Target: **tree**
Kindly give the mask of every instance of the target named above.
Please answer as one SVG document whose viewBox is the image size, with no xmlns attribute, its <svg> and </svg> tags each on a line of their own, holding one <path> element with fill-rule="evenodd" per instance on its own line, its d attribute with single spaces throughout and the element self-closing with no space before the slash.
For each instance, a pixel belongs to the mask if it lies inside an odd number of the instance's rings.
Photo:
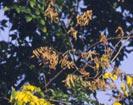
<svg viewBox="0 0 133 105">
<path fill-rule="evenodd" d="M 8 100 L 10 96 L 10 102 L 14 104 L 20 105 L 25 103 L 34 104 L 27 96 L 31 96 L 35 100 L 42 102 L 43 105 L 52 103 L 57 104 L 65 104 L 80 105 L 86 103 L 95 105 L 100 104 L 97 99 L 96 94 L 98 90 L 106 90 L 108 85 L 112 90 L 113 96 L 117 99 L 114 105 L 125 104 L 133 104 L 133 93 L 132 82 L 133 78 L 132 75 L 123 73 L 119 68 L 120 62 L 126 54 L 132 51 L 126 48 L 133 45 L 132 26 L 131 22 L 133 14 L 132 11 L 133 9 L 131 0 L 109 0 L 111 1 L 103 0 L 55 0 L 16 0 L 18 1 L 10 0 L 1 0 L 1 7 L 3 7 L 6 16 L 9 17 L 9 21 L 12 25 L 10 33 L 11 42 L 7 43 L 5 42 L 1 42 L 0 47 L 0 69 L 1 81 L 0 88 L 3 93 L 0 93 L 1 99 L 1 103 L 5 103 L 5 101 L 10 104 Z M 121 89 L 118 89 L 114 82 L 114 81 L 121 78 Z M 2 29 L 5 27 L 6 19 L 1 22 Z M 128 46 L 123 44 L 128 41 Z M 92 94 L 95 98 L 91 98 Z M 108 69 L 112 70 L 110 73 Z M 84 5 L 80 4 L 84 3 Z"/>
</svg>

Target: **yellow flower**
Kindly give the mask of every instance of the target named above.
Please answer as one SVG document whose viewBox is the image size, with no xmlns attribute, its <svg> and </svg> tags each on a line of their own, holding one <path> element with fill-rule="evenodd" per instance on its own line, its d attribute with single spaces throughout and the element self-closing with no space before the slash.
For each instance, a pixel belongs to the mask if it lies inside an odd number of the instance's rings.
<svg viewBox="0 0 133 105">
<path fill-rule="evenodd" d="M 39 105 L 53 105 L 51 104 L 47 101 L 43 99 L 39 99 Z"/>
<path fill-rule="evenodd" d="M 114 105 L 123 105 L 117 101 L 112 104 Z"/>
<path fill-rule="evenodd" d="M 26 95 L 23 99 L 22 101 L 25 103 L 28 103 L 30 101 L 28 95 Z"/>
<path fill-rule="evenodd" d="M 37 90 L 36 93 L 37 91 L 40 92 L 41 91 L 40 88 L 37 87 L 29 84 L 28 85 L 24 85 L 21 89 L 22 90 L 16 91 L 14 89 L 14 92 L 11 96 L 10 102 L 13 104 L 17 105 L 18 104 L 25 105 L 29 104 L 27 105 L 53 105 L 50 103 L 46 100 L 42 98 L 40 98 L 33 94 L 33 91 Z"/>
<path fill-rule="evenodd" d="M 100 58 L 102 68 L 109 67 L 110 65 L 110 60 L 109 62 L 110 58 L 109 60 L 109 55 L 104 54 L 103 56 L 102 54 L 101 60 Z"/>
<path fill-rule="evenodd" d="M 104 79 L 107 79 L 111 77 L 113 75 L 109 72 L 106 72 L 103 76 Z"/>
<path fill-rule="evenodd" d="M 32 85 L 28 84 L 26 85 L 24 85 L 22 89 L 25 90 L 27 90 L 32 92 L 36 90 L 38 88 Z"/>
<path fill-rule="evenodd" d="M 127 84 L 130 88 L 133 84 L 133 80 L 131 76 L 126 76 Z"/>
<path fill-rule="evenodd" d="M 101 62 L 108 62 L 109 60 L 109 59 L 108 55 L 103 55 L 101 58 Z"/>
<path fill-rule="evenodd" d="M 109 72 L 106 72 L 103 76 L 104 79 L 106 79 L 110 78 L 114 81 L 118 79 L 117 75 L 113 74 Z"/>
<path fill-rule="evenodd" d="M 25 98 L 25 93 L 23 92 L 18 92 L 20 91 L 16 92 L 16 94 L 14 95 L 16 95 L 15 99 L 18 100 L 23 100 L 24 96 Z"/>
<path fill-rule="evenodd" d="M 35 105 L 35 103 L 33 102 L 31 102 L 30 105 Z"/>
<path fill-rule="evenodd" d="M 122 81 L 121 86 L 121 90 L 124 92 L 126 90 L 126 86 Z"/>
<path fill-rule="evenodd" d="M 111 76 L 111 79 L 114 81 L 118 79 L 117 74 L 116 76 L 115 74 Z"/>
<path fill-rule="evenodd" d="M 126 91 L 125 90 L 124 94 L 127 98 L 128 96 L 128 92 Z"/>
<path fill-rule="evenodd" d="M 46 32 L 44 33 L 48 32 L 47 28 L 45 26 L 43 29 L 43 32 Z"/>
<path fill-rule="evenodd" d="M 95 68 L 98 70 L 100 66 L 100 63 L 98 62 L 96 62 L 96 64 Z"/>
</svg>

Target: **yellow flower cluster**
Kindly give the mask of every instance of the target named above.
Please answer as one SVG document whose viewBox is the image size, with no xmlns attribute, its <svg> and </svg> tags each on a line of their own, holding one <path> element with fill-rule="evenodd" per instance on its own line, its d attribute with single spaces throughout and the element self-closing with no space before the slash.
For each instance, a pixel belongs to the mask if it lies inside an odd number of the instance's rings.
<svg viewBox="0 0 133 105">
<path fill-rule="evenodd" d="M 15 91 L 15 89 L 11 96 L 10 101 L 12 103 L 16 105 L 28 105 L 26 104 L 31 105 L 53 105 L 49 103 L 49 102 L 42 98 L 38 98 L 35 94 L 34 96 L 34 92 L 31 91 L 34 91 L 39 88 L 36 87 L 31 85 L 25 85 L 21 88 L 23 89 L 19 91 Z"/>
<path fill-rule="evenodd" d="M 106 72 L 103 76 L 104 79 L 109 79 L 109 78 L 115 81 L 116 79 L 117 81 L 118 77 L 116 74 L 109 73 L 111 72 Z"/>
<path fill-rule="evenodd" d="M 35 86 L 28 84 L 27 84 L 23 86 L 22 89 L 23 91 L 27 91 L 36 92 L 34 91 L 39 92 L 42 90 L 39 88 L 38 88 Z"/>
<path fill-rule="evenodd" d="M 132 77 L 128 75 L 126 76 L 126 80 L 128 87 L 129 87 L 133 86 L 133 77 Z"/>
<path fill-rule="evenodd" d="M 77 40 L 77 36 L 78 32 L 79 31 L 75 30 L 72 26 L 68 32 L 68 34 L 69 34 L 76 40 Z"/>
<path fill-rule="evenodd" d="M 121 83 L 121 89 L 125 96 L 127 97 L 130 93 L 129 92 L 130 88 L 132 88 L 133 84 L 133 77 L 132 77 L 128 75 L 126 75 L 126 81 Z"/>
<path fill-rule="evenodd" d="M 92 10 L 88 10 L 81 15 L 77 16 L 77 24 L 81 25 L 79 26 L 84 26 L 89 24 L 90 20 L 92 20 Z"/>
<path fill-rule="evenodd" d="M 61 64 L 61 68 L 66 68 L 70 69 L 75 67 L 75 63 L 74 62 L 69 60 L 67 55 L 63 56 L 63 57 L 60 61 L 59 63 Z"/>
<path fill-rule="evenodd" d="M 59 21 L 58 13 L 55 9 L 50 3 L 48 7 L 46 10 L 45 9 L 44 16 L 45 16 L 51 19 L 51 21 L 52 21 L 56 23 Z"/>
<path fill-rule="evenodd" d="M 96 57 L 94 58 L 95 68 L 94 66 L 95 70 L 99 70 L 99 69 L 101 65 L 101 63 L 98 57 Z"/>
<path fill-rule="evenodd" d="M 49 66 L 49 68 L 54 69 L 55 69 L 57 64 L 58 64 L 58 57 L 57 53 L 50 48 L 46 47 L 42 47 L 38 48 L 34 50 L 33 51 L 33 57 L 38 57 L 36 58 L 42 59 L 43 63 L 42 61 L 42 64 L 48 64 Z"/>
<path fill-rule="evenodd" d="M 114 105 L 123 105 L 117 101 L 112 104 Z"/>
<path fill-rule="evenodd" d="M 20 91 L 16 92 L 15 97 L 15 101 L 16 99 L 17 103 L 22 103 L 22 105 L 25 105 L 29 103 L 29 105 L 52 105 L 50 103 L 45 100 L 41 98 L 39 98 L 31 93 L 31 92 L 28 91 L 24 92 L 18 92 Z"/>
<path fill-rule="evenodd" d="M 121 89 L 126 97 L 128 96 L 128 91 L 126 90 L 128 90 L 125 83 L 123 81 L 121 84 Z"/>
</svg>

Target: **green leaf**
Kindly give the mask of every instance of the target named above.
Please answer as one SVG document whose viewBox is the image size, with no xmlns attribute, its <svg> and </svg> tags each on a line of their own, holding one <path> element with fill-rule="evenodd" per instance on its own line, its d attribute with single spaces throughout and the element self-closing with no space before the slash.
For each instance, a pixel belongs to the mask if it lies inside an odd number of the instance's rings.
<svg viewBox="0 0 133 105">
<path fill-rule="evenodd" d="M 36 0 L 30 0 L 30 6 L 33 8 L 35 6 L 36 2 Z"/>
<path fill-rule="evenodd" d="M 42 19 L 41 18 L 40 23 L 43 25 L 45 25 L 45 21 Z"/>
<path fill-rule="evenodd" d="M 16 7 L 16 12 L 19 13 L 21 12 L 21 9 L 18 7 Z"/>
<path fill-rule="evenodd" d="M 57 0 L 57 4 L 59 5 L 63 5 L 61 4 L 65 1 L 63 0 Z"/>
<path fill-rule="evenodd" d="M 31 14 L 31 9 L 29 8 L 25 8 L 25 11 L 22 11 L 27 14 Z"/>
<path fill-rule="evenodd" d="M 22 11 L 22 7 L 21 6 L 13 5 L 13 9 L 15 9 L 17 13 L 20 13 Z"/>
<path fill-rule="evenodd" d="M 43 92 L 40 92 L 41 97 L 44 97 L 45 96 Z"/>
<path fill-rule="evenodd" d="M 9 9 L 6 5 L 3 10 L 5 11 L 5 12 L 9 10 Z"/>
<path fill-rule="evenodd" d="M 32 70 L 35 66 L 36 65 L 31 65 L 28 67 Z"/>
<path fill-rule="evenodd" d="M 32 19 L 36 19 L 38 17 L 36 15 L 32 14 L 31 15 Z"/>
<path fill-rule="evenodd" d="M 14 88 L 12 88 L 10 100 L 10 102 L 12 102 L 15 96 L 16 92 Z"/>
<path fill-rule="evenodd" d="M 43 31 L 41 32 L 47 33 L 47 28 L 45 27 L 41 29 Z"/>
<path fill-rule="evenodd" d="M 32 17 L 30 16 L 26 16 L 26 21 L 28 22 L 32 21 Z"/>
<path fill-rule="evenodd" d="M 35 13 L 34 11 L 35 15 L 39 15 L 39 17 L 41 13 L 39 9 L 37 9 L 39 8 L 35 9 Z"/>
</svg>

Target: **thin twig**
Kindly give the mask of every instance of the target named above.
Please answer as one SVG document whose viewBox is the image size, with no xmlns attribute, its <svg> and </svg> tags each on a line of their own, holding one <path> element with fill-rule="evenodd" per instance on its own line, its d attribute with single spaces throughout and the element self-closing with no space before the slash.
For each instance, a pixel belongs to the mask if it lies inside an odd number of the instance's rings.
<svg viewBox="0 0 133 105">
<path fill-rule="evenodd" d="M 100 43 L 102 42 L 99 41 L 95 43 L 88 47 L 90 48 L 88 48 L 89 50 L 94 47 Z"/>
<path fill-rule="evenodd" d="M 45 86 L 45 88 L 49 86 L 60 74 L 65 70 L 63 69 L 60 71 L 52 78 L 50 80 Z"/>
<path fill-rule="evenodd" d="M 119 40 L 115 46 L 114 49 L 115 50 L 119 44 L 120 44 L 123 39 L 123 38 Z"/>
<path fill-rule="evenodd" d="M 79 68 L 75 65 L 75 70 L 71 73 L 74 74 L 75 72 L 79 72 Z"/>
<path fill-rule="evenodd" d="M 4 99 L 8 101 L 11 100 L 6 97 L 0 97 L 0 100 Z"/>
<path fill-rule="evenodd" d="M 67 105 L 67 102 L 62 101 L 53 99 L 47 99 L 50 101 L 60 103 Z"/>
<path fill-rule="evenodd" d="M 115 50 L 111 53 L 111 57 L 112 57 L 117 47 L 121 42 L 123 39 L 122 37 L 115 46 L 114 49 Z M 112 58 L 112 60 L 111 63 L 113 60 Z M 117 56 L 116 54 L 115 56 Z M 121 45 L 121 47 L 122 47 L 122 46 Z M 121 50 L 121 49 L 120 48 L 120 50 Z"/>
<path fill-rule="evenodd" d="M 123 44 L 122 44 L 119 49 L 118 51 L 111 61 L 111 63 L 116 59 L 123 47 Z M 129 35 L 126 40 L 127 42 L 129 38 L 131 38 Z"/>
<path fill-rule="evenodd" d="M 98 41 L 97 42 L 93 44 L 88 48 L 89 50 L 102 42 Z M 108 42 L 110 40 L 114 40 L 121 39 L 121 38 L 121 37 L 110 37 L 112 38 L 107 38 Z M 129 35 L 131 36 L 124 36 L 122 37 L 123 39 L 132 38 L 133 38 L 133 35 Z"/>
<path fill-rule="evenodd" d="M 123 45 L 121 45 L 121 46 L 116 54 L 111 61 L 112 63 L 114 61 L 119 54 L 123 47 Z"/>
<path fill-rule="evenodd" d="M 121 37 L 120 36 L 118 37 L 113 37 L 106 39 L 109 40 L 114 40 L 123 38 L 124 39 L 128 39 L 126 38 L 130 39 L 128 38 L 133 38 L 133 35 L 130 35 Z"/>
</svg>

